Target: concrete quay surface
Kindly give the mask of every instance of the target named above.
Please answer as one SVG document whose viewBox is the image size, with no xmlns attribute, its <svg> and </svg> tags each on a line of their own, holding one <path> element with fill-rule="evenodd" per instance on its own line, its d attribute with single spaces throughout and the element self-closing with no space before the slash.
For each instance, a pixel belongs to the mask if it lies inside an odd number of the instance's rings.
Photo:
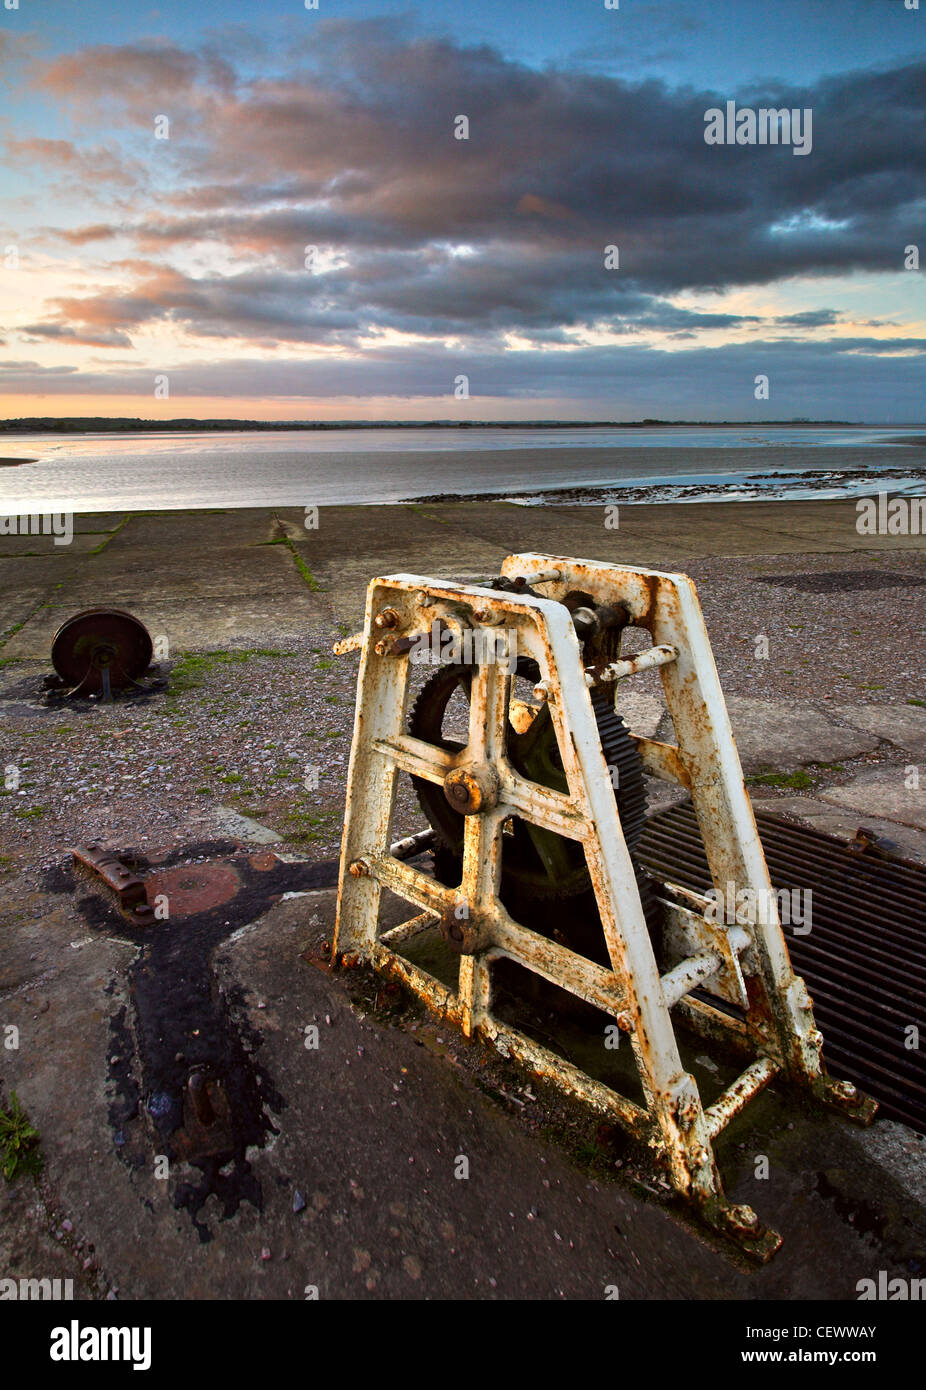
<svg viewBox="0 0 926 1390">
<path fill-rule="evenodd" d="M 717 1142 L 728 1192 L 782 1232 L 786 1242 L 770 1265 L 749 1269 L 696 1227 L 647 1168 L 599 1133 L 596 1121 L 358 972 L 328 973 L 322 946 L 333 935 L 335 863 L 353 699 L 354 665 L 327 659 L 330 642 L 359 624 L 369 578 L 399 571 L 445 576 L 495 573 L 505 554 L 524 549 L 691 573 L 696 579 L 754 801 L 846 839 L 864 825 L 908 858 L 926 863 L 926 795 L 911 772 L 926 759 L 926 688 L 923 653 L 926 552 L 922 536 L 859 537 L 853 501 L 623 507 L 613 530 L 599 507 L 521 507 L 495 502 L 322 509 L 315 530 L 296 509 L 79 516 L 71 547 L 34 534 L 0 538 L 0 764 L 25 769 L 21 787 L 0 799 L 0 1026 L 18 1029 L 18 1048 L 0 1050 L 1 1107 L 14 1089 L 42 1137 L 43 1178 L 0 1185 L 0 1272 L 15 1277 L 73 1278 L 76 1298 L 300 1298 L 599 1299 L 615 1284 L 622 1298 L 848 1299 L 881 1268 L 913 1278 L 926 1274 L 926 1142 L 889 1120 L 863 1132 L 812 1110 L 780 1087 L 765 1092 Z M 47 710 L 36 694 L 56 628 L 72 612 L 101 602 L 130 610 L 168 640 L 176 690 L 133 705 Z M 148 1117 L 208 1034 L 241 1051 L 251 1110 L 267 1119 L 238 1161 L 209 1176 L 183 1163 L 156 1177 L 157 1134 Z M 94 889 L 70 874 L 68 845 L 100 833 L 190 897 L 162 940 L 134 935 Z M 631 683 L 627 717 L 640 733 L 667 732 L 657 679 Z M 325 765 L 317 812 L 292 819 L 301 778 L 285 778 L 284 747 L 294 762 Z M 769 1179 L 756 1178 L 756 1154 L 769 1158 Z"/>
</svg>

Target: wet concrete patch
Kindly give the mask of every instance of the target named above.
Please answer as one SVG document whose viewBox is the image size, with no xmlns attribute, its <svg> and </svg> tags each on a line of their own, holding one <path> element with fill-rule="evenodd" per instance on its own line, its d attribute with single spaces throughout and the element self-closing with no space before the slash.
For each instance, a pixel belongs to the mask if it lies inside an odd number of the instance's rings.
<svg viewBox="0 0 926 1390">
<path fill-rule="evenodd" d="M 155 1154 L 198 1175 L 175 1183 L 173 1205 L 188 1211 L 202 1241 L 212 1239 L 211 1227 L 199 1217 L 210 1196 L 218 1198 L 224 1220 L 235 1214 L 243 1200 L 262 1210 L 263 1193 L 246 1154 L 277 1132 L 272 1120 L 287 1104 L 257 1057 L 262 1037 L 244 1018 L 240 989 L 220 986 L 215 974 L 215 949 L 237 929 L 257 919 L 286 893 L 316 890 L 336 883 L 337 863 L 283 863 L 267 852 L 254 854 L 235 842 L 219 841 L 185 847 L 157 860 L 122 850 L 119 858 L 145 879 L 147 900 L 156 915 L 144 928 L 126 920 L 104 895 L 83 885 L 75 904 L 91 928 L 107 930 L 139 949 L 127 973 L 133 1008 L 121 1007 L 111 1019 L 108 1076 L 111 1093 L 109 1119 L 116 1152 L 130 1167 L 141 1167 Z M 60 866 L 46 873 L 45 890 L 60 893 L 73 892 L 78 884 L 70 870 Z"/>
</svg>

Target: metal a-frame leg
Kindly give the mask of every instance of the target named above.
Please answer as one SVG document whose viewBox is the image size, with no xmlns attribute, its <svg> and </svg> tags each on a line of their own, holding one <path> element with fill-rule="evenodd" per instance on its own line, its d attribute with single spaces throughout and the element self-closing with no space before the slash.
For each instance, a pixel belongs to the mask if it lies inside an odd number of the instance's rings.
<svg viewBox="0 0 926 1390">
<path fill-rule="evenodd" d="M 725 899 L 728 887 L 748 889 L 755 908 L 749 926 L 751 945 L 740 961 L 747 997 L 747 1031 L 753 1047 L 773 1058 L 783 1076 L 860 1124 L 869 1123 L 878 1107 L 851 1084 L 828 1077 L 821 1061 L 822 1038 L 813 1021 L 812 1003 L 803 980 L 792 971 L 765 860 L 694 583 L 684 575 L 632 570 L 590 562 L 543 556 L 508 556 L 502 572 L 525 574 L 559 568 L 563 577 L 558 588 L 587 586 L 595 597 L 607 602 L 620 592 L 638 624 L 650 630 L 654 643 L 674 646 L 678 659 L 661 667 L 663 686 L 678 741 L 677 748 L 645 739 L 637 740 L 638 749 L 649 772 L 682 783 L 691 793 L 716 891 Z M 699 1013 L 685 1002 L 682 1009 L 696 1025 Z"/>
<path fill-rule="evenodd" d="M 804 982 L 792 970 L 762 849 L 694 585 L 690 580 L 678 580 L 668 603 L 659 604 L 652 618 L 655 632 L 679 620 L 688 636 L 677 663 L 663 670 L 663 682 L 679 740 L 679 755 L 689 774 L 692 798 L 707 852 L 715 889 L 724 894 L 727 883 L 752 889 L 757 911 L 749 927 L 753 945 L 745 974 L 748 1000 L 747 1027 L 756 1046 L 775 1058 L 785 1078 L 810 1090 L 817 1098 L 865 1124 L 874 1113 L 874 1104 L 851 1086 L 827 1077 L 821 1065 L 822 1036 L 813 1024 L 812 1007 Z"/>
<path fill-rule="evenodd" d="M 695 1078 L 683 1068 L 665 994 L 599 741 L 582 735 L 595 724 L 581 665 L 569 657 L 568 612 L 545 614 L 548 627 L 563 626 L 551 644 L 559 691 L 551 709 L 572 800 L 591 826 L 585 848 L 610 960 L 626 1001 L 618 1021 L 629 1033 L 649 1112 L 654 1124 L 650 1143 L 664 1154 L 674 1189 L 697 1204 L 705 1220 L 737 1241 L 752 1256 L 765 1260 L 780 1246 L 781 1236 L 761 1224 L 752 1209 L 727 1202 L 713 1151 L 711 1131 Z M 747 1083 L 765 1084 L 776 1072 L 766 1064 L 759 1076 L 747 1078 Z M 584 717 L 577 726 L 574 712 L 582 710 Z"/>
</svg>

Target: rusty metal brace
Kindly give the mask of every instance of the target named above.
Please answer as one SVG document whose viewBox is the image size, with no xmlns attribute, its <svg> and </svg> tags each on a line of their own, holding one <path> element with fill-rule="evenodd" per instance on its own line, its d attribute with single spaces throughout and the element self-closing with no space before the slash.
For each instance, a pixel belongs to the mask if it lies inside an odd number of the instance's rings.
<svg viewBox="0 0 926 1390">
<path fill-rule="evenodd" d="M 145 882 L 118 858 L 116 850 L 100 841 L 92 841 L 72 849 L 72 861 L 75 869 L 93 881 L 102 885 L 112 894 L 121 913 L 133 925 L 141 927 L 149 925 L 154 919 L 154 910 L 146 900 Z"/>
<path fill-rule="evenodd" d="M 696 1207 L 703 1219 L 762 1262 L 782 1243 L 750 1207 L 731 1204 L 724 1194 L 712 1140 L 776 1076 L 798 1085 L 863 1124 L 872 1120 L 876 1103 L 825 1074 L 812 1006 L 802 979 L 793 973 L 695 587 L 688 577 L 545 555 L 519 554 L 503 561 L 502 576 L 547 588 L 548 597 L 401 574 L 371 581 L 363 631 L 334 649 L 362 651 L 342 847 L 334 957 L 350 953 L 405 984 L 439 1015 L 576 1095 L 650 1145 L 666 1164 L 673 1187 Z M 707 899 L 666 882 L 656 886 L 665 919 L 662 969 L 655 958 L 598 733 L 579 641 L 563 596 L 578 589 L 600 604 L 624 603 L 635 625 L 649 630 L 655 646 L 641 657 L 613 663 L 605 674 L 611 681 L 646 667 L 659 668 L 678 745 L 634 738 L 647 772 L 685 786 L 693 798 L 715 886 L 751 889 L 748 922 L 724 925 L 712 919 Z M 468 743 L 457 752 L 432 745 L 405 733 L 411 650 L 437 619 L 468 621 L 505 628 L 542 672 L 534 696 L 548 702 L 569 790 L 567 795 L 522 777 L 505 758 L 511 681 L 499 660 L 478 663 L 473 673 Z M 608 970 L 514 920 L 499 899 L 503 822 L 513 815 L 583 843 L 611 965 Z M 503 956 L 612 1015 L 631 1040 L 645 1100 L 638 1106 L 493 1016 L 491 966 Z M 466 815 L 462 883 L 448 888 L 390 853 L 390 828 L 399 771 L 443 785 Z M 749 1065 L 713 1105 L 703 1106 L 696 1080 L 681 1064 L 671 1009 L 704 1037 L 733 1045 Z M 401 944 L 436 924 L 460 957 L 457 989 L 450 988 L 400 954 Z M 388 931 L 377 928 L 383 888 L 417 906 L 417 915 Z M 739 1007 L 739 1017 L 691 995 L 695 988 Z"/>
</svg>

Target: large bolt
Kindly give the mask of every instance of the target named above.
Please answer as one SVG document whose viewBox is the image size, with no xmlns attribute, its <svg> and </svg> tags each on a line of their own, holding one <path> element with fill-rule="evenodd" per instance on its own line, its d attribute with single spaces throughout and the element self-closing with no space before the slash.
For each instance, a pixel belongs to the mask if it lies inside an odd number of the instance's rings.
<svg viewBox="0 0 926 1390">
<path fill-rule="evenodd" d="M 698 1115 L 699 1107 L 697 1099 L 692 1095 L 687 1095 L 680 1101 L 677 1111 L 679 1124 L 685 1129 L 691 1129 Z"/>
<path fill-rule="evenodd" d="M 374 625 L 378 628 L 393 628 L 397 626 L 400 620 L 400 616 L 398 612 L 395 608 L 387 607 L 377 614 L 374 620 Z"/>
<path fill-rule="evenodd" d="M 572 611 L 573 622 L 579 637 L 585 637 L 597 631 L 600 625 L 598 617 L 594 610 L 587 607 L 578 607 Z"/>
<path fill-rule="evenodd" d="M 493 808 L 499 801 L 499 780 L 494 768 L 487 764 L 453 769 L 444 779 L 443 788 L 446 799 L 452 808 L 464 815 L 478 814 Z"/>
<path fill-rule="evenodd" d="M 740 1204 L 729 1207 L 727 1215 L 727 1220 L 730 1227 L 734 1230 L 748 1231 L 753 1230 L 758 1226 L 758 1217 L 754 1210 L 748 1204 Z"/>
<path fill-rule="evenodd" d="M 458 955 L 473 955 L 491 945 L 491 923 L 466 904 L 464 913 L 460 915 L 461 904 L 457 904 L 456 908 L 446 912 L 439 919 L 438 926 L 443 939 L 451 951 Z"/>
<path fill-rule="evenodd" d="M 832 1090 L 835 1094 L 842 1098 L 849 1100 L 853 1099 L 857 1095 L 856 1088 L 852 1083 L 845 1081 L 838 1081 L 833 1084 Z"/>
<path fill-rule="evenodd" d="M 364 860 L 359 859 L 352 862 L 349 866 L 349 872 L 351 876 L 358 877 L 367 876 L 369 873 L 369 868 Z"/>
</svg>

